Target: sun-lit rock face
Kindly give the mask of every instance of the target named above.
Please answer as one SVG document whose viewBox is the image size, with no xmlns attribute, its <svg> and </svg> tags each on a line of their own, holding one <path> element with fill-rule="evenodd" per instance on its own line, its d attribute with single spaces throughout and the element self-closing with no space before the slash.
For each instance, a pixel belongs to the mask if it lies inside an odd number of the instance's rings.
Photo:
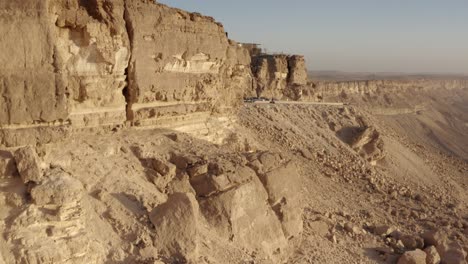
<svg viewBox="0 0 468 264">
<path fill-rule="evenodd" d="M 125 100 L 122 91 L 125 86 L 125 71 L 127 67 L 130 54 L 128 37 L 125 26 L 123 1 L 72 1 L 68 2 L 58 1 L 49 3 L 49 14 L 51 21 L 56 25 L 50 29 L 54 35 L 54 65 L 55 71 L 61 73 L 62 81 L 69 93 L 68 101 L 69 119 L 73 126 L 93 126 L 120 123 L 124 122 L 126 118 L 125 111 Z"/>
<path fill-rule="evenodd" d="M 464 89 L 468 88 L 468 80 L 464 79 L 416 79 L 400 80 L 378 80 L 332 82 L 330 81 L 312 82 L 303 88 L 302 93 L 302 99 L 308 101 L 336 100 L 340 99 L 341 101 L 346 100 L 348 96 L 356 96 L 364 98 L 369 97 L 376 96 L 380 94 L 397 94 L 405 92 L 421 92 L 439 89 L 451 90 L 454 89 Z"/>
<path fill-rule="evenodd" d="M 0 144 L 13 146 L 37 142 L 48 142 L 66 135 L 68 128 L 122 125 L 127 122 L 136 125 L 176 126 L 194 120 L 201 122 L 214 113 L 224 114 L 240 103 L 245 92 L 253 90 L 249 53 L 245 48 L 228 39 L 222 25 L 211 18 L 168 7 L 151 1 L 137 0 L 132 1 L 114 0 L 78 1 L 34 0 L 15 2 L 2 0 L 0 17 L 2 21 L 0 47 L 4 51 L 0 56 Z"/>
<path fill-rule="evenodd" d="M 241 47 L 227 38 L 222 25 L 215 22 L 212 18 L 175 9 L 159 4 L 144 4 L 137 1 L 127 2 L 127 14 L 128 26 L 131 36 L 132 57 L 129 69 L 129 87 L 128 91 L 130 99 L 129 111 L 130 119 L 140 125 L 157 123 L 161 117 L 188 115 L 205 112 L 218 111 L 234 106 L 240 102 L 245 89 L 250 89 L 252 81 L 249 67 L 250 57 L 247 50 Z"/>
<path fill-rule="evenodd" d="M 256 80 L 256 87 L 255 87 L 257 95 L 263 97 L 286 98 L 295 100 L 300 98 L 300 94 L 301 88 L 307 84 L 307 69 L 306 69 L 304 57 L 299 55 L 278 55 L 263 54 L 259 55 L 253 56 L 252 63 L 252 71 Z"/>
</svg>

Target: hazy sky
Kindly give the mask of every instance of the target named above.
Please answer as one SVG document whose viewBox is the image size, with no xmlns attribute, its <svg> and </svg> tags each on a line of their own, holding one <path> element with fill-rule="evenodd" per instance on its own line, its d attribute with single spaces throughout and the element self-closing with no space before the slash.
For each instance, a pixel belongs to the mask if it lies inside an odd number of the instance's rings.
<svg viewBox="0 0 468 264">
<path fill-rule="evenodd" d="M 222 22 L 231 39 L 241 42 L 251 42 L 260 43 L 269 51 L 302 54 L 306 56 L 308 66 L 310 70 L 334 70 L 358 72 L 411 72 L 468 73 L 468 0 L 293 0 L 284 1 L 277 0 L 160 0 L 160 2 L 179 8 L 212 16 L 218 21 Z"/>
</svg>

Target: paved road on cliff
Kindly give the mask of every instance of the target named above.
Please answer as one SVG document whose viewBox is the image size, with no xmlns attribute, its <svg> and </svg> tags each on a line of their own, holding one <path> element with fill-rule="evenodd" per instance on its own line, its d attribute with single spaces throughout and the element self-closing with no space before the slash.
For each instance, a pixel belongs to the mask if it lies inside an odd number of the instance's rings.
<svg viewBox="0 0 468 264">
<path fill-rule="evenodd" d="M 288 101 L 278 100 L 273 102 L 275 103 L 273 104 L 280 104 L 299 105 L 317 105 L 336 106 L 342 106 L 346 105 L 345 103 L 335 102 L 313 102 L 293 101 Z M 270 101 L 256 101 L 254 102 L 245 102 L 248 104 L 270 104 Z"/>
</svg>

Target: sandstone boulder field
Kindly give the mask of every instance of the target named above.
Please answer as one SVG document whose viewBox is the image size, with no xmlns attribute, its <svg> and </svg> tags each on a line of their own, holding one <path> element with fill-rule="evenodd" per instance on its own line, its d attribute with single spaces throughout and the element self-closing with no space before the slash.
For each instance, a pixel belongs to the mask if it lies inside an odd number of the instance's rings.
<svg viewBox="0 0 468 264">
<path fill-rule="evenodd" d="M 32 0 L 14 1 L 0 0 L 0 171 L 0 263 L 349 263 L 412 263 L 437 264 L 468 263 L 468 78 L 459 76 L 366 80 L 309 80 L 304 56 L 260 53 L 255 47 L 229 39 L 222 24 L 207 16 L 182 10 L 148 0 Z M 257 103 L 243 98 L 267 98 Z"/>
</svg>

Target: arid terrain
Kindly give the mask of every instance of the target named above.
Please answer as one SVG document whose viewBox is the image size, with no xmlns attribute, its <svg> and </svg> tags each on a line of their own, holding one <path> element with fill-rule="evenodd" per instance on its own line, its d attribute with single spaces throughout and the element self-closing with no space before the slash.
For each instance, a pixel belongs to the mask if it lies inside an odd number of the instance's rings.
<svg viewBox="0 0 468 264">
<path fill-rule="evenodd" d="M 247 46 L 228 39 L 221 24 L 208 17 L 144 0 L 53 1 L 31 0 L 21 2 L 0 0 L 1 35 L 0 48 L 11 51 L 0 55 L 0 183 L 0 264 L 19 263 L 387 263 L 409 264 L 468 263 L 468 79 L 456 76 L 410 76 L 405 78 L 338 80 L 308 78 L 303 56 L 255 54 Z M 242 98 L 276 98 L 282 103 L 246 101 Z M 17 27 L 30 30 L 31 39 L 23 38 Z"/>
</svg>

